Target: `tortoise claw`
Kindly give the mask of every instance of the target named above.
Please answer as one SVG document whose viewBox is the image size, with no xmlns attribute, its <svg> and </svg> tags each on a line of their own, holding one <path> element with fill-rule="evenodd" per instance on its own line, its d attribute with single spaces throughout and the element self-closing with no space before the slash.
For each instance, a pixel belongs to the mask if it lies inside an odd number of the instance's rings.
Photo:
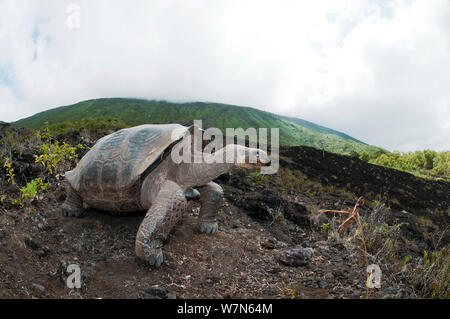
<svg viewBox="0 0 450 319">
<path fill-rule="evenodd" d="M 141 243 L 142 245 L 142 251 L 140 250 L 143 254 L 138 254 L 139 257 L 147 262 L 150 266 L 160 267 L 164 261 L 164 257 L 162 249 L 162 241 L 160 240 L 155 240 L 151 242 L 150 243 L 147 239 L 143 239 L 145 240 Z"/>
<path fill-rule="evenodd" d="M 155 249 L 153 253 L 148 256 L 148 261 L 151 266 L 160 267 L 162 264 L 164 260 L 162 249 Z"/>
<path fill-rule="evenodd" d="M 202 222 L 200 226 L 200 232 L 202 233 L 211 234 L 215 234 L 218 230 L 218 223 L 216 222 Z"/>
<path fill-rule="evenodd" d="M 62 214 L 63 216 L 68 217 L 78 217 L 82 215 L 84 211 L 78 208 L 70 207 L 66 205 L 63 205 L 62 209 L 61 207 Z"/>
</svg>

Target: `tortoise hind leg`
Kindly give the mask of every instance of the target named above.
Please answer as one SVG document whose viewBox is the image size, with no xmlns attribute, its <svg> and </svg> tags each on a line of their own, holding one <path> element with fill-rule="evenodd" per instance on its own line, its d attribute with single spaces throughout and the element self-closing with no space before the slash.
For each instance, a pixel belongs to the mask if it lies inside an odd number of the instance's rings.
<svg viewBox="0 0 450 319">
<path fill-rule="evenodd" d="M 209 182 L 209 183 L 200 188 L 199 189 L 201 198 L 200 221 L 200 232 L 210 234 L 215 234 L 218 230 L 217 214 L 223 202 L 223 190 L 221 186 L 213 182 Z"/>
<path fill-rule="evenodd" d="M 161 265 L 164 259 L 162 249 L 163 244 L 172 229 L 181 218 L 183 213 L 186 209 L 186 200 L 183 192 L 179 186 L 175 183 L 167 180 L 162 186 L 154 202 L 148 211 L 139 228 L 136 238 L 135 250 L 138 257 L 157 267 Z"/>
<path fill-rule="evenodd" d="M 75 191 L 72 187 L 69 187 L 67 194 L 66 200 L 65 201 L 61 208 L 63 216 L 72 217 L 76 217 L 80 216 L 83 212 L 83 203 L 82 199 Z"/>
</svg>

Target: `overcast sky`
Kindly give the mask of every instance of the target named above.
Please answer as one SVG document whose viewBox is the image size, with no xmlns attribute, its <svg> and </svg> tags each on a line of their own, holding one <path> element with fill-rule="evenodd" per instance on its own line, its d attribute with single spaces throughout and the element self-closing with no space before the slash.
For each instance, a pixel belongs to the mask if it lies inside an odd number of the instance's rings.
<svg viewBox="0 0 450 319">
<path fill-rule="evenodd" d="M 370 144 L 401 151 L 430 148 L 450 151 L 450 0 L 394 1 L 383 0 L 373 1 L 299 1 L 197 0 L 128 1 L 0 0 L 0 120 L 13 121 L 56 106 L 72 104 L 85 99 L 105 97 L 133 97 L 174 101 L 208 101 L 250 106 L 280 114 L 299 117 L 349 134 Z M 81 10 L 79 29 L 77 23 L 77 7 Z"/>
</svg>

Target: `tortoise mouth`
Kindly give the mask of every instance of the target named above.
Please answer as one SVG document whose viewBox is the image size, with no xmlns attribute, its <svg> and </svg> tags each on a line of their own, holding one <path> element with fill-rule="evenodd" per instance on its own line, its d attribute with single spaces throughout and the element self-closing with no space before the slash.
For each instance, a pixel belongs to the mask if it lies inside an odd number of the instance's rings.
<svg viewBox="0 0 450 319">
<path fill-rule="evenodd" d="M 264 165 L 262 165 L 258 163 L 259 164 L 242 163 L 237 163 L 239 164 L 235 164 L 239 167 L 247 169 L 251 169 L 255 170 L 259 169 Z"/>
<path fill-rule="evenodd" d="M 268 158 L 266 163 L 264 163 L 258 160 L 258 162 L 254 164 L 252 163 L 237 163 L 236 165 L 239 167 L 247 169 L 256 170 L 260 169 L 265 166 L 270 166 L 271 162 L 270 158 Z"/>
</svg>

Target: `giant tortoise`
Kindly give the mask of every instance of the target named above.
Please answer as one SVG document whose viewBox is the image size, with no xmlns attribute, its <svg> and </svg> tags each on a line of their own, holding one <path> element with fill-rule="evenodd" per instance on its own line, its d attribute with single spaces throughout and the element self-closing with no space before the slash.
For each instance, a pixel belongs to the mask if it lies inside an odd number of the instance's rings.
<svg viewBox="0 0 450 319">
<path fill-rule="evenodd" d="M 209 234 L 216 233 L 218 229 L 217 214 L 222 199 L 223 189 L 212 180 L 238 166 L 253 169 L 257 169 L 269 162 L 268 154 L 261 150 L 234 144 L 227 145 L 215 153 L 203 154 L 201 148 L 191 148 L 191 161 L 176 163 L 170 154 L 174 147 L 191 143 L 194 130 L 202 131 L 195 126 L 187 127 L 177 124 L 168 124 L 164 125 L 144 125 L 120 130 L 100 139 L 80 161 L 74 170 L 66 172 L 65 176 L 68 183 L 67 197 L 61 209 L 65 216 L 80 216 L 86 206 L 115 214 L 123 214 L 145 210 L 146 214 L 139 228 L 136 238 L 135 250 L 138 257 L 147 261 L 151 265 L 160 266 L 163 261 L 162 246 L 172 228 L 180 219 L 187 203 L 184 192 L 194 187 L 198 188 L 202 204 L 200 212 L 200 231 Z M 222 163 L 212 160 L 212 156 L 220 154 L 226 155 L 234 153 L 234 162 Z"/>
</svg>

